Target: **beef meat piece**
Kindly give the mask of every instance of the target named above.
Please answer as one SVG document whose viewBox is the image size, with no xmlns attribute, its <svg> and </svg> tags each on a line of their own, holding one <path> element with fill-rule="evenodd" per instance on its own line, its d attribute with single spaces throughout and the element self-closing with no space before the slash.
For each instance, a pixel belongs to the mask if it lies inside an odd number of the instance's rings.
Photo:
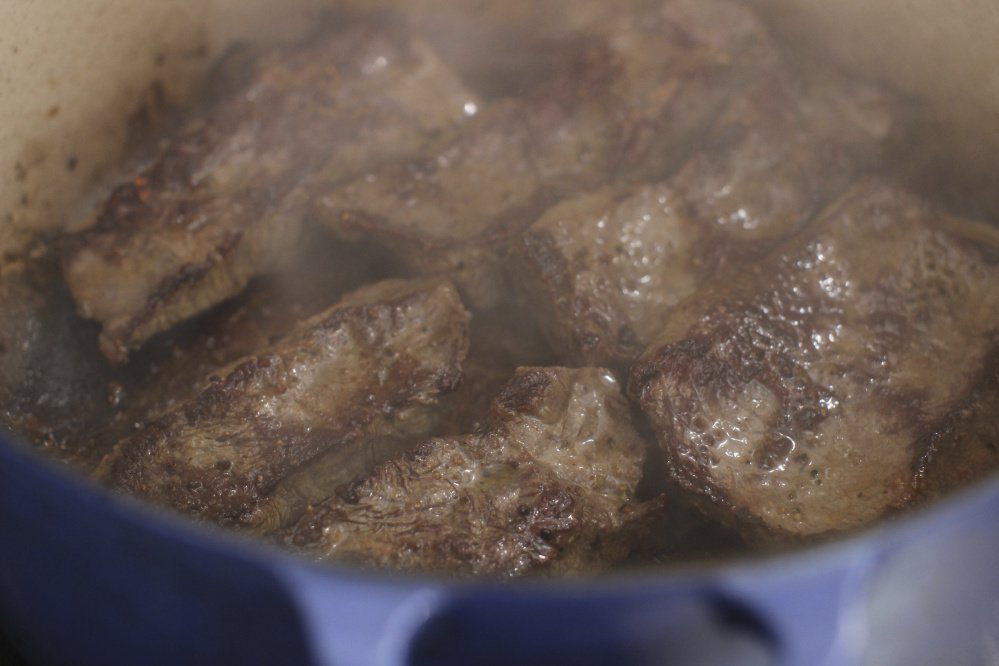
<svg viewBox="0 0 999 666">
<path fill-rule="evenodd" d="M 676 481 L 705 498 L 704 505 L 721 517 L 736 514 L 781 536 L 808 536 L 861 527 L 910 501 L 922 441 L 965 401 L 983 377 L 985 362 L 999 342 L 998 233 L 990 227 L 940 214 L 909 193 L 877 181 L 865 181 L 851 188 L 810 227 L 774 250 L 766 259 L 743 269 L 735 278 L 700 291 L 676 309 L 661 334 L 635 365 L 629 390 L 650 419 Z"/>
<path fill-rule="evenodd" d="M 464 107 L 475 99 L 423 43 L 372 28 L 358 27 L 327 37 L 320 45 L 263 59 L 248 85 L 166 144 L 159 156 L 130 182 L 115 188 L 90 228 L 69 240 L 63 269 L 81 314 L 102 323 L 101 349 L 110 360 L 120 363 L 149 337 L 241 291 L 252 276 L 268 271 L 285 257 L 299 235 L 304 200 L 297 186 L 305 175 L 319 168 L 332 183 L 363 172 L 385 161 L 420 153 L 429 140 L 459 124 L 466 116 Z"/>
<path fill-rule="evenodd" d="M 287 542 L 320 557 L 402 570 L 507 576 L 536 572 L 552 573 L 583 572 L 601 567 L 622 556 L 611 534 L 627 516 L 642 469 L 645 446 L 631 425 L 629 407 L 610 374 L 601 369 L 527 368 L 520 370 L 493 403 L 490 426 L 484 433 L 427 440 L 406 456 L 381 464 L 370 477 L 344 488 L 341 494 L 310 510 L 288 534 Z"/>
<path fill-rule="evenodd" d="M 467 315 L 450 283 L 431 280 L 389 280 L 354 292 L 334 307 L 306 321 L 273 346 L 221 369 L 195 398 L 150 423 L 132 437 L 119 443 L 98 471 L 108 483 L 196 517 L 224 524 L 252 524 L 256 507 L 282 477 L 324 451 L 360 446 L 369 438 L 426 431 L 428 415 L 439 395 L 457 386 L 468 344 Z"/>
<path fill-rule="evenodd" d="M 775 46 L 769 35 L 751 11 L 737 3 L 720 0 L 673 0 L 655 5 L 651 12 L 638 12 L 601 25 L 596 33 L 608 42 L 612 60 L 620 67 L 611 92 L 613 118 L 610 125 L 620 130 L 620 142 L 610 157 L 611 170 L 604 180 L 627 181 L 661 179 L 680 166 L 703 142 L 715 119 L 740 92 L 774 71 L 779 63 Z"/>
<path fill-rule="evenodd" d="M 756 21 L 740 7 L 713 2 L 675 2 L 637 19 L 621 20 L 588 43 L 575 60 L 540 92 L 526 99 L 500 101 L 479 112 L 453 139 L 425 157 L 387 166 L 342 185 L 319 179 L 309 187 L 317 216 L 340 238 L 373 238 L 392 250 L 410 270 L 423 274 L 448 273 L 473 305 L 494 306 L 505 290 L 502 266 L 505 243 L 557 200 L 595 187 L 609 179 L 630 179 L 667 170 L 679 165 L 730 96 L 770 62 L 769 43 Z"/>
<path fill-rule="evenodd" d="M 743 262 L 759 258 L 781 238 L 795 231 L 846 186 L 853 175 L 876 160 L 893 121 L 888 98 L 862 85 L 833 78 L 804 86 L 785 75 L 774 75 L 734 102 L 715 126 L 705 147 L 668 181 L 640 186 L 609 187 L 563 202 L 545 213 L 517 242 L 512 278 L 530 310 L 537 313 L 546 335 L 565 363 L 622 368 L 632 361 L 661 330 L 673 306 L 700 287 Z"/>
</svg>

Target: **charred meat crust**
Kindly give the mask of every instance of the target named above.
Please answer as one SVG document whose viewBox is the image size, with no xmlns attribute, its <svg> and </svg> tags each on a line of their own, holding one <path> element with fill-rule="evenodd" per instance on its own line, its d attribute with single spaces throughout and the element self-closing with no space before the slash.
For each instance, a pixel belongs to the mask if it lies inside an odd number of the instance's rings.
<svg viewBox="0 0 999 666">
<path fill-rule="evenodd" d="M 100 473 L 110 485 L 143 495 L 195 517 L 224 524 L 253 523 L 253 511 L 283 476 L 327 449 L 359 445 L 368 435 L 392 432 L 395 412 L 408 409 L 431 409 L 440 394 L 453 390 L 458 384 L 468 344 L 467 316 L 452 286 L 443 281 L 390 281 L 367 287 L 346 297 L 340 304 L 298 325 L 288 336 L 270 348 L 220 370 L 198 396 L 151 423 L 129 439 L 121 442 L 102 464 Z"/>
<path fill-rule="evenodd" d="M 382 464 L 371 476 L 343 487 L 338 495 L 311 510 L 285 537 L 288 543 L 318 556 L 404 570 L 507 576 L 597 570 L 624 556 L 628 549 L 614 540 L 614 531 L 623 524 L 641 474 L 645 447 L 632 427 L 628 407 L 609 374 L 601 369 L 528 368 L 520 369 L 494 403 L 488 427 L 480 434 L 426 440 L 407 455 Z"/>
</svg>

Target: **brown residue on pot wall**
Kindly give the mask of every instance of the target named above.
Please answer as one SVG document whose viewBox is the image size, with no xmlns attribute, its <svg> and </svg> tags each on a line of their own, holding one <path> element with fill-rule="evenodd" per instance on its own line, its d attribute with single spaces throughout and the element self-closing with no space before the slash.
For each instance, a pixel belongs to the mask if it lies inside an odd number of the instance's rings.
<svg viewBox="0 0 999 666">
<path fill-rule="evenodd" d="M 195 91 L 206 67 L 230 44 L 238 40 L 280 42 L 293 39 L 308 27 L 311 9 L 324 3 L 314 0 L 275 3 L 264 0 L 179 0 L 169 3 L 135 3 L 124 0 L 82 0 L 72 3 L 16 3 L 6 9 L 0 28 L 0 84 L 5 92 L 0 97 L 0 231 L 0 256 L 23 249 L 39 232 L 81 225 L 85 221 L 96 186 L 108 180 L 110 165 L 121 162 L 131 119 L 141 115 L 148 124 L 160 121 L 164 108 L 184 105 Z M 155 104 L 150 105 L 151 82 L 156 81 Z"/>
</svg>

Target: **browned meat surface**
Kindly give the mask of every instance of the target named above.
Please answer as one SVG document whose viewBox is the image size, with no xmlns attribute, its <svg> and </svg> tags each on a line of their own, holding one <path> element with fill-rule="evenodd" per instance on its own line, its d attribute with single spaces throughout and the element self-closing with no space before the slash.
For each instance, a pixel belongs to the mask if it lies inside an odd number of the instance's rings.
<svg viewBox="0 0 999 666">
<path fill-rule="evenodd" d="M 475 100 L 424 43 L 375 29 L 356 27 L 331 36 L 315 47 L 264 58 L 247 86 L 167 143 L 158 157 L 132 181 L 117 187 L 97 214 L 92 227 L 71 240 L 64 261 L 64 271 L 81 314 L 102 323 L 101 347 L 107 358 L 119 363 L 151 336 L 240 292 L 254 275 L 266 272 L 280 262 L 299 235 L 303 201 L 296 187 L 305 175 L 320 167 L 331 183 L 356 175 L 383 162 L 419 153 L 431 139 L 459 124 L 466 116 L 465 105 Z"/>
<path fill-rule="evenodd" d="M 493 403 L 489 428 L 480 434 L 431 439 L 419 445 L 412 453 L 377 467 L 373 474 L 308 512 L 287 536 L 288 542 L 324 558 L 406 570 L 509 576 L 531 572 L 550 573 L 583 572 L 599 568 L 624 555 L 612 534 L 624 523 L 643 467 L 644 445 L 631 425 L 628 406 L 611 375 L 600 369 L 522 368 Z"/>
<path fill-rule="evenodd" d="M 564 202 L 547 211 L 523 236 L 516 248 L 516 269 L 510 272 L 519 292 L 540 321 L 550 341 L 565 363 L 622 367 L 632 361 L 661 330 L 673 306 L 705 284 L 744 262 L 758 257 L 813 216 L 819 207 L 845 188 L 854 173 L 877 158 L 893 121 L 886 97 L 860 84 L 833 79 L 811 83 L 807 88 L 785 76 L 773 76 L 733 103 L 713 128 L 706 146 L 668 181 L 640 186 L 608 187 Z"/>
<path fill-rule="evenodd" d="M 320 179 L 310 187 L 318 216 L 339 237 L 376 239 L 397 254 L 409 269 L 422 274 L 448 273 L 474 305 L 492 306 L 505 290 L 502 266 L 505 243 L 560 198 L 593 188 L 609 179 L 626 179 L 669 171 L 681 162 L 733 92 L 770 64 L 769 41 L 751 15 L 735 6 L 713 0 L 709 2 L 674 2 L 638 18 L 620 19 L 592 39 L 567 69 L 530 98 L 496 102 L 478 113 L 453 139 L 425 157 L 377 169 L 343 186 Z"/>
<path fill-rule="evenodd" d="M 996 262 L 999 234 L 989 227 L 939 214 L 908 193 L 873 180 L 853 187 L 809 228 L 722 284 L 702 290 L 674 311 L 663 332 L 636 364 L 629 389 L 652 422 L 674 480 L 705 498 L 704 504 L 723 519 L 734 514 L 780 534 L 806 536 L 859 527 L 910 501 L 923 441 L 971 395 L 999 338 L 999 267 Z"/>
<path fill-rule="evenodd" d="M 113 490 L 322 560 L 373 568 L 465 576 L 555 576 L 755 555 L 843 534 L 926 504 L 999 473 L 999 229 L 972 220 L 988 195 L 961 196 L 972 168 L 963 162 L 948 176 L 946 138 L 922 141 L 938 122 L 899 97 L 779 49 L 748 3 L 737 0 L 343 0 L 317 14 L 317 29 L 301 44 L 269 51 L 237 44 L 212 68 L 200 105 L 173 137 L 135 136 L 130 151 L 149 151 L 150 161 L 105 196 L 90 220 L 0 261 L 0 429 L 93 476 Z M 132 130 L 153 129 L 160 114 L 146 108 Z M 900 187 L 918 182 L 935 205 Z"/>
<path fill-rule="evenodd" d="M 437 397 L 457 386 L 468 344 L 467 315 L 450 283 L 430 280 L 407 281 L 389 280 L 354 292 L 334 307 L 306 321 L 273 346 L 221 369 L 195 398 L 150 423 L 129 439 L 120 442 L 98 471 L 108 483 L 197 517 L 225 524 L 252 524 L 256 507 L 287 473 L 325 451 L 361 447 L 371 438 L 425 432 Z"/>
<path fill-rule="evenodd" d="M 557 199 L 559 183 L 553 176 L 545 180 L 531 158 L 540 142 L 558 140 L 557 126 L 565 121 L 565 111 L 576 106 L 575 100 L 567 99 L 548 114 L 527 113 L 520 102 L 501 102 L 481 112 L 480 117 L 465 126 L 471 128 L 434 157 L 391 165 L 344 186 L 315 196 L 317 213 L 338 237 L 348 239 L 371 238 L 395 253 L 409 270 L 424 274 L 449 273 L 472 303 L 488 307 L 497 304 L 506 290 L 496 252 L 511 230 L 531 219 Z M 573 154 L 562 168 L 567 181 L 574 175 L 593 183 L 594 173 L 585 171 L 586 163 Z M 599 137 L 605 135 L 603 128 L 593 127 Z"/>
<path fill-rule="evenodd" d="M 940 431 L 933 434 L 928 443 L 927 454 L 919 468 L 917 482 L 918 499 L 922 502 L 937 500 L 951 493 L 995 475 L 999 469 L 999 384 L 999 372 L 994 364 L 990 368 L 990 376 L 988 380 L 966 405 L 956 411 Z"/>
</svg>

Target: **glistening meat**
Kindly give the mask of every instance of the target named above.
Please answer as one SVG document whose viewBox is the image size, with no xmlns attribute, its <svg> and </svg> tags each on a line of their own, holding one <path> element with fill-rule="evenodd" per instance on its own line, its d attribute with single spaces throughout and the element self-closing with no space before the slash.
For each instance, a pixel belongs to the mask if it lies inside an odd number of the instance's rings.
<svg viewBox="0 0 999 666">
<path fill-rule="evenodd" d="M 520 370 L 494 401 L 488 427 L 480 434 L 431 439 L 417 446 L 413 452 L 380 465 L 370 476 L 343 489 L 341 493 L 308 512 L 287 536 L 288 541 L 319 556 L 406 570 L 513 576 L 530 572 L 559 573 L 600 570 L 629 551 L 615 540 L 614 532 L 625 524 L 640 476 L 646 447 L 631 425 L 629 407 L 612 376 L 602 369 L 526 368 Z"/>
<path fill-rule="evenodd" d="M 999 238 L 992 228 L 944 215 L 911 194 L 876 180 L 857 184 L 823 213 L 816 223 L 735 279 L 700 291 L 677 310 L 634 369 L 629 390 L 652 422 L 674 480 L 703 497 L 710 512 L 740 517 L 784 536 L 813 535 L 864 526 L 911 500 L 922 444 L 973 394 L 999 341 L 999 268 L 994 260 Z"/>
<path fill-rule="evenodd" d="M 668 181 L 606 187 L 566 201 L 550 209 L 524 233 L 516 246 L 513 282 L 564 362 L 624 368 L 647 346 L 669 320 L 673 306 L 715 279 L 738 279 L 741 266 L 759 258 L 783 238 L 799 229 L 824 205 L 843 190 L 858 171 L 878 161 L 893 123 L 895 110 L 886 96 L 856 82 L 832 78 L 806 85 L 778 69 L 733 100 L 709 134 L 704 146 Z"/>
</svg>

